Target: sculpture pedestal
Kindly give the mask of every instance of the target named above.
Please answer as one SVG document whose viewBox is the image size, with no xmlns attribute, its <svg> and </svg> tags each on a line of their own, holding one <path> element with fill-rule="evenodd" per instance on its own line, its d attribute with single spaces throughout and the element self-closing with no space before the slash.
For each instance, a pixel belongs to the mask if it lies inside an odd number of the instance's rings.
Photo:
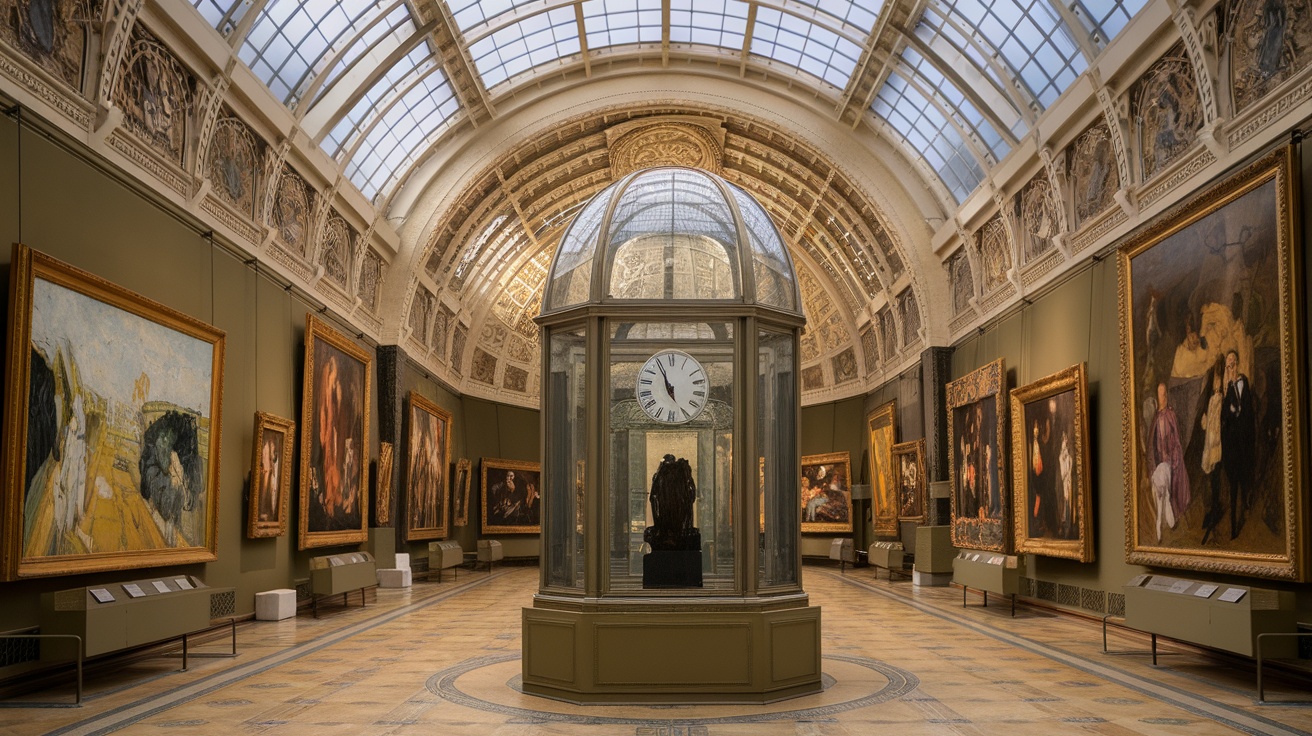
<svg viewBox="0 0 1312 736">
<path fill-rule="evenodd" d="M 676 588 L 699 588 L 703 587 L 702 570 L 702 553 L 698 551 L 663 551 L 659 550 L 643 555 L 643 589 Z"/>
<path fill-rule="evenodd" d="M 538 594 L 532 608 L 523 608 L 523 692 L 575 703 L 767 703 L 821 692 L 820 608 L 808 606 L 806 594 L 721 602 L 706 598 L 688 599 L 676 603 L 691 610 L 673 610 L 669 599 L 584 600 Z"/>
</svg>

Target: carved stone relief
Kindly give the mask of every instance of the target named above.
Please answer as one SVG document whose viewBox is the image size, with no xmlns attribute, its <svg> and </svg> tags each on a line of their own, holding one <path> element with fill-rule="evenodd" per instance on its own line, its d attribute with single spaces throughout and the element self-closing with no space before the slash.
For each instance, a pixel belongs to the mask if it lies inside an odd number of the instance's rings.
<svg viewBox="0 0 1312 736">
<path fill-rule="evenodd" d="M 508 333 L 507 329 L 497 321 L 489 320 L 483 325 L 480 336 L 479 344 L 486 349 L 494 351 L 500 351 L 504 344 Z"/>
<path fill-rule="evenodd" d="M 801 340 L 801 358 L 802 362 L 809 362 L 817 359 L 821 356 L 815 331 L 808 330 L 803 333 Z"/>
<path fill-rule="evenodd" d="M 1191 63 L 1178 48 L 1153 65 L 1139 82 L 1135 102 L 1135 116 L 1138 123 L 1141 167 L 1145 181 L 1161 170 L 1192 146 L 1203 123 L 1203 113 Z"/>
<path fill-rule="evenodd" d="M 324 267 L 324 277 L 342 289 L 347 289 L 349 267 L 354 263 L 355 234 L 345 219 L 334 213 L 324 226 L 320 251 L 321 263 Z"/>
<path fill-rule="evenodd" d="M 978 242 L 979 261 L 982 265 L 983 277 L 983 293 L 988 294 L 1005 285 L 1008 280 L 1008 271 L 1012 268 L 1011 257 L 1012 249 L 1006 226 L 999 214 L 989 220 L 980 231 Z"/>
<path fill-rule="evenodd" d="M 462 365 L 463 355 L 467 339 L 467 328 L 462 324 L 457 324 L 454 329 L 451 347 L 450 360 L 451 369 L 456 375 L 460 375 L 462 371 Z"/>
<path fill-rule="evenodd" d="M 858 369 L 854 347 L 848 347 L 833 358 L 832 366 L 836 384 L 841 384 L 858 379 Z"/>
<path fill-rule="evenodd" d="M 916 297 L 913 289 L 908 288 L 898 297 L 898 305 L 903 327 L 903 348 L 919 338 L 919 333 L 922 323 L 922 319 Z"/>
<path fill-rule="evenodd" d="M 503 381 L 503 388 L 520 393 L 525 393 L 527 389 L 528 375 L 527 371 L 514 365 L 507 365 L 504 372 Z"/>
<path fill-rule="evenodd" d="M 371 312 L 376 312 L 379 288 L 385 273 L 386 267 L 383 257 L 371 248 L 365 255 L 358 282 L 357 295 L 365 306 Z"/>
<path fill-rule="evenodd" d="M 874 330 L 869 325 L 860 332 L 860 337 L 865 365 L 867 373 L 874 373 L 878 365 L 879 357 L 877 344 Z"/>
<path fill-rule="evenodd" d="M 1061 219 L 1059 205 L 1045 172 L 1040 171 L 1025 187 L 1016 199 L 1017 213 L 1021 228 L 1021 253 L 1022 263 L 1028 265 L 1041 257 L 1053 247 L 1055 236 L 1059 234 Z"/>
<path fill-rule="evenodd" d="M 610 145 L 610 155 L 612 174 L 617 178 L 631 172 L 655 166 L 670 165 L 698 168 L 717 173 L 721 170 L 722 147 L 707 130 L 696 125 L 672 122 L 664 122 L 637 129 L 623 134 Z"/>
<path fill-rule="evenodd" d="M 962 249 L 949 257 L 947 265 L 952 294 L 953 317 L 960 314 L 970 308 L 970 300 L 974 295 L 974 288 L 973 275 L 966 251 Z"/>
<path fill-rule="evenodd" d="M 431 336 L 428 345 L 430 350 L 434 351 L 438 360 L 445 360 L 447 354 L 446 349 L 449 326 L 455 317 L 450 311 L 443 307 L 434 314 Z"/>
<path fill-rule="evenodd" d="M 278 181 L 277 192 L 268 224 L 276 229 L 278 239 L 294 253 L 305 256 L 307 250 L 312 198 L 311 191 L 303 179 L 289 167 L 285 166 Z"/>
<path fill-rule="evenodd" d="M 1230 63 L 1235 109 L 1242 112 L 1294 74 L 1307 66 L 1312 45 L 1312 3 L 1307 0 L 1238 0 L 1232 3 L 1229 21 Z"/>
<path fill-rule="evenodd" d="M 1110 134 L 1105 121 L 1100 121 L 1080 136 L 1073 145 L 1071 175 L 1077 228 L 1081 227 L 1092 218 L 1101 213 L 1114 203 L 1114 195 L 1121 185 Z"/>
<path fill-rule="evenodd" d="M 882 347 L 882 357 L 885 362 L 891 361 L 895 357 L 897 345 L 895 318 L 890 307 L 885 306 L 877 313 L 880 326 L 880 340 Z"/>
<path fill-rule="evenodd" d="M 527 363 L 533 361 L 533 353 L 534 345 L 517 334 L 512 334 L 509 338 L 506 347 L 506 353 L 507 357 L 518 362 Z"/>
<path fill-rule="evenodd" d="M 123 62 L 124 66 L 113 94 L 113 103 L 123 111 L 123 126 L 166 159 L 179 166 L 184 165 L 185 143 L 195 85 L 194 78 L 177 60 L 170 51 L 138 25 L 133 31 L 133 40 Z"/>
<path fill-rule="evenodd" d="M 205 168 L 206 175 L 215 194 L 251 219 L 257 218 L 256 207 L 259 200 L 259 175 L 262 156 L 262 144 L 254 135 L 246 124 L 234 117 L 225 117 L 216 122 Z"/>
<path fill-rule="evenodd" d="M 491 386 L 494 382 L 497 358 L 491 354 L 476 346 L 474 350 L 470 377 L 473 381 Z"/>
<path fill-rule="evenodd" d="M 0 0 L 0 39 L 21 52 L 44 70 L 78 91 L 82 90 L 88 35 L 88 30 L 100 17 L 101 2 L 97 2 L 88 7 L 87 3 L 76 0 Z"/>
<path fill-rule="evenodd" d="M 801 377 L 803 391 L 812 391 L 821 389 L 825 386 L 823 371 L 821 365 L 814 365 L 802 369 Z"/>
<path fill-rule="evenodd" d="M 428 330 L 434 307 L 434 297 L 425 287 L 419 286 L 411 303 L 408 324 L 411 330 L 411 336 L 425 346 L 431 346 Z"/>
</svg>

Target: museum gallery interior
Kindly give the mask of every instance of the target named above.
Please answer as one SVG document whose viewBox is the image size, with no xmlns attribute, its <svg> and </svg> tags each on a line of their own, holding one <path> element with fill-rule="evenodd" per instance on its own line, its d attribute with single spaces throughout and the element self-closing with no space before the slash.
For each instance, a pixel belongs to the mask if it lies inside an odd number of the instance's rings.
<svg viewBox="0 0 1312 736">
<path fill-rule="evenodd" d="M 1149 734 L 1312 734 L 1312 595 L 1309 591 L 1305 132 L 1312 124 L 1312 0 L 0 0 L 0 259 L 8 285 L 0 498 L 0 733 L 643 734 Z"/>
</svg>

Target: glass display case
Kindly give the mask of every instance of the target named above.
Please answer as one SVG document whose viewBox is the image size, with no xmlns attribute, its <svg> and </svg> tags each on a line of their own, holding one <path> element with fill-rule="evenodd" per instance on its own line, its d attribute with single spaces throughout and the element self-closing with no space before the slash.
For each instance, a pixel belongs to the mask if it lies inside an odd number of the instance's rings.
<svg viewBox="0 0 1312 736">
<path fill-rule="evenodd" d="M 819 610 L 809 606 L 800 579 L 798 472 L 800 294 L 788 251 L 764 209 L 742 190 L 707 171 L 661 167 L 631 174 L 600 193 L 581 209 L 562 239 L 547 281 L 539 323 L 544 331 L 542 587 L 524 617 L 524 691 L 571 700 L 766 700 L 819 690 Z M 723 662 L 737 662 L 745 670 L 722 682 L 704 682 L 708 665 L 723 670 Z M 801 669 L 771 667 L 782 646 Z M 647 662 L 636 651 L 662 652 L 668 649 L 671 661 Z M 628 650 L 630 661 L 602 661 Z M 792 629 L 769 622 L 784 615 Z M 603 622 L 622 613 L 624 624 Z"/>
</svg>

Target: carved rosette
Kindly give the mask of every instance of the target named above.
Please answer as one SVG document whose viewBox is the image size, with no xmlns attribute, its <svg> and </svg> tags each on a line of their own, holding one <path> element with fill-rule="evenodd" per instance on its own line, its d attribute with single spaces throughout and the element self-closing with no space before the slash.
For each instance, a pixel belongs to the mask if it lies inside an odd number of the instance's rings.
<svg viewBox="0 0 1312 736">
<path fill-rule="evenodd" d="M 722 147 L 708 131 L 695 125 L 671 122 L 655 124 L 625 133 L 613 142 L 610 147 L 611 173 L 617 178 L 629 173 L 650 167 L 672 165 L 703 169 L 717 174 L 721 172 Z"/>
</svg>

